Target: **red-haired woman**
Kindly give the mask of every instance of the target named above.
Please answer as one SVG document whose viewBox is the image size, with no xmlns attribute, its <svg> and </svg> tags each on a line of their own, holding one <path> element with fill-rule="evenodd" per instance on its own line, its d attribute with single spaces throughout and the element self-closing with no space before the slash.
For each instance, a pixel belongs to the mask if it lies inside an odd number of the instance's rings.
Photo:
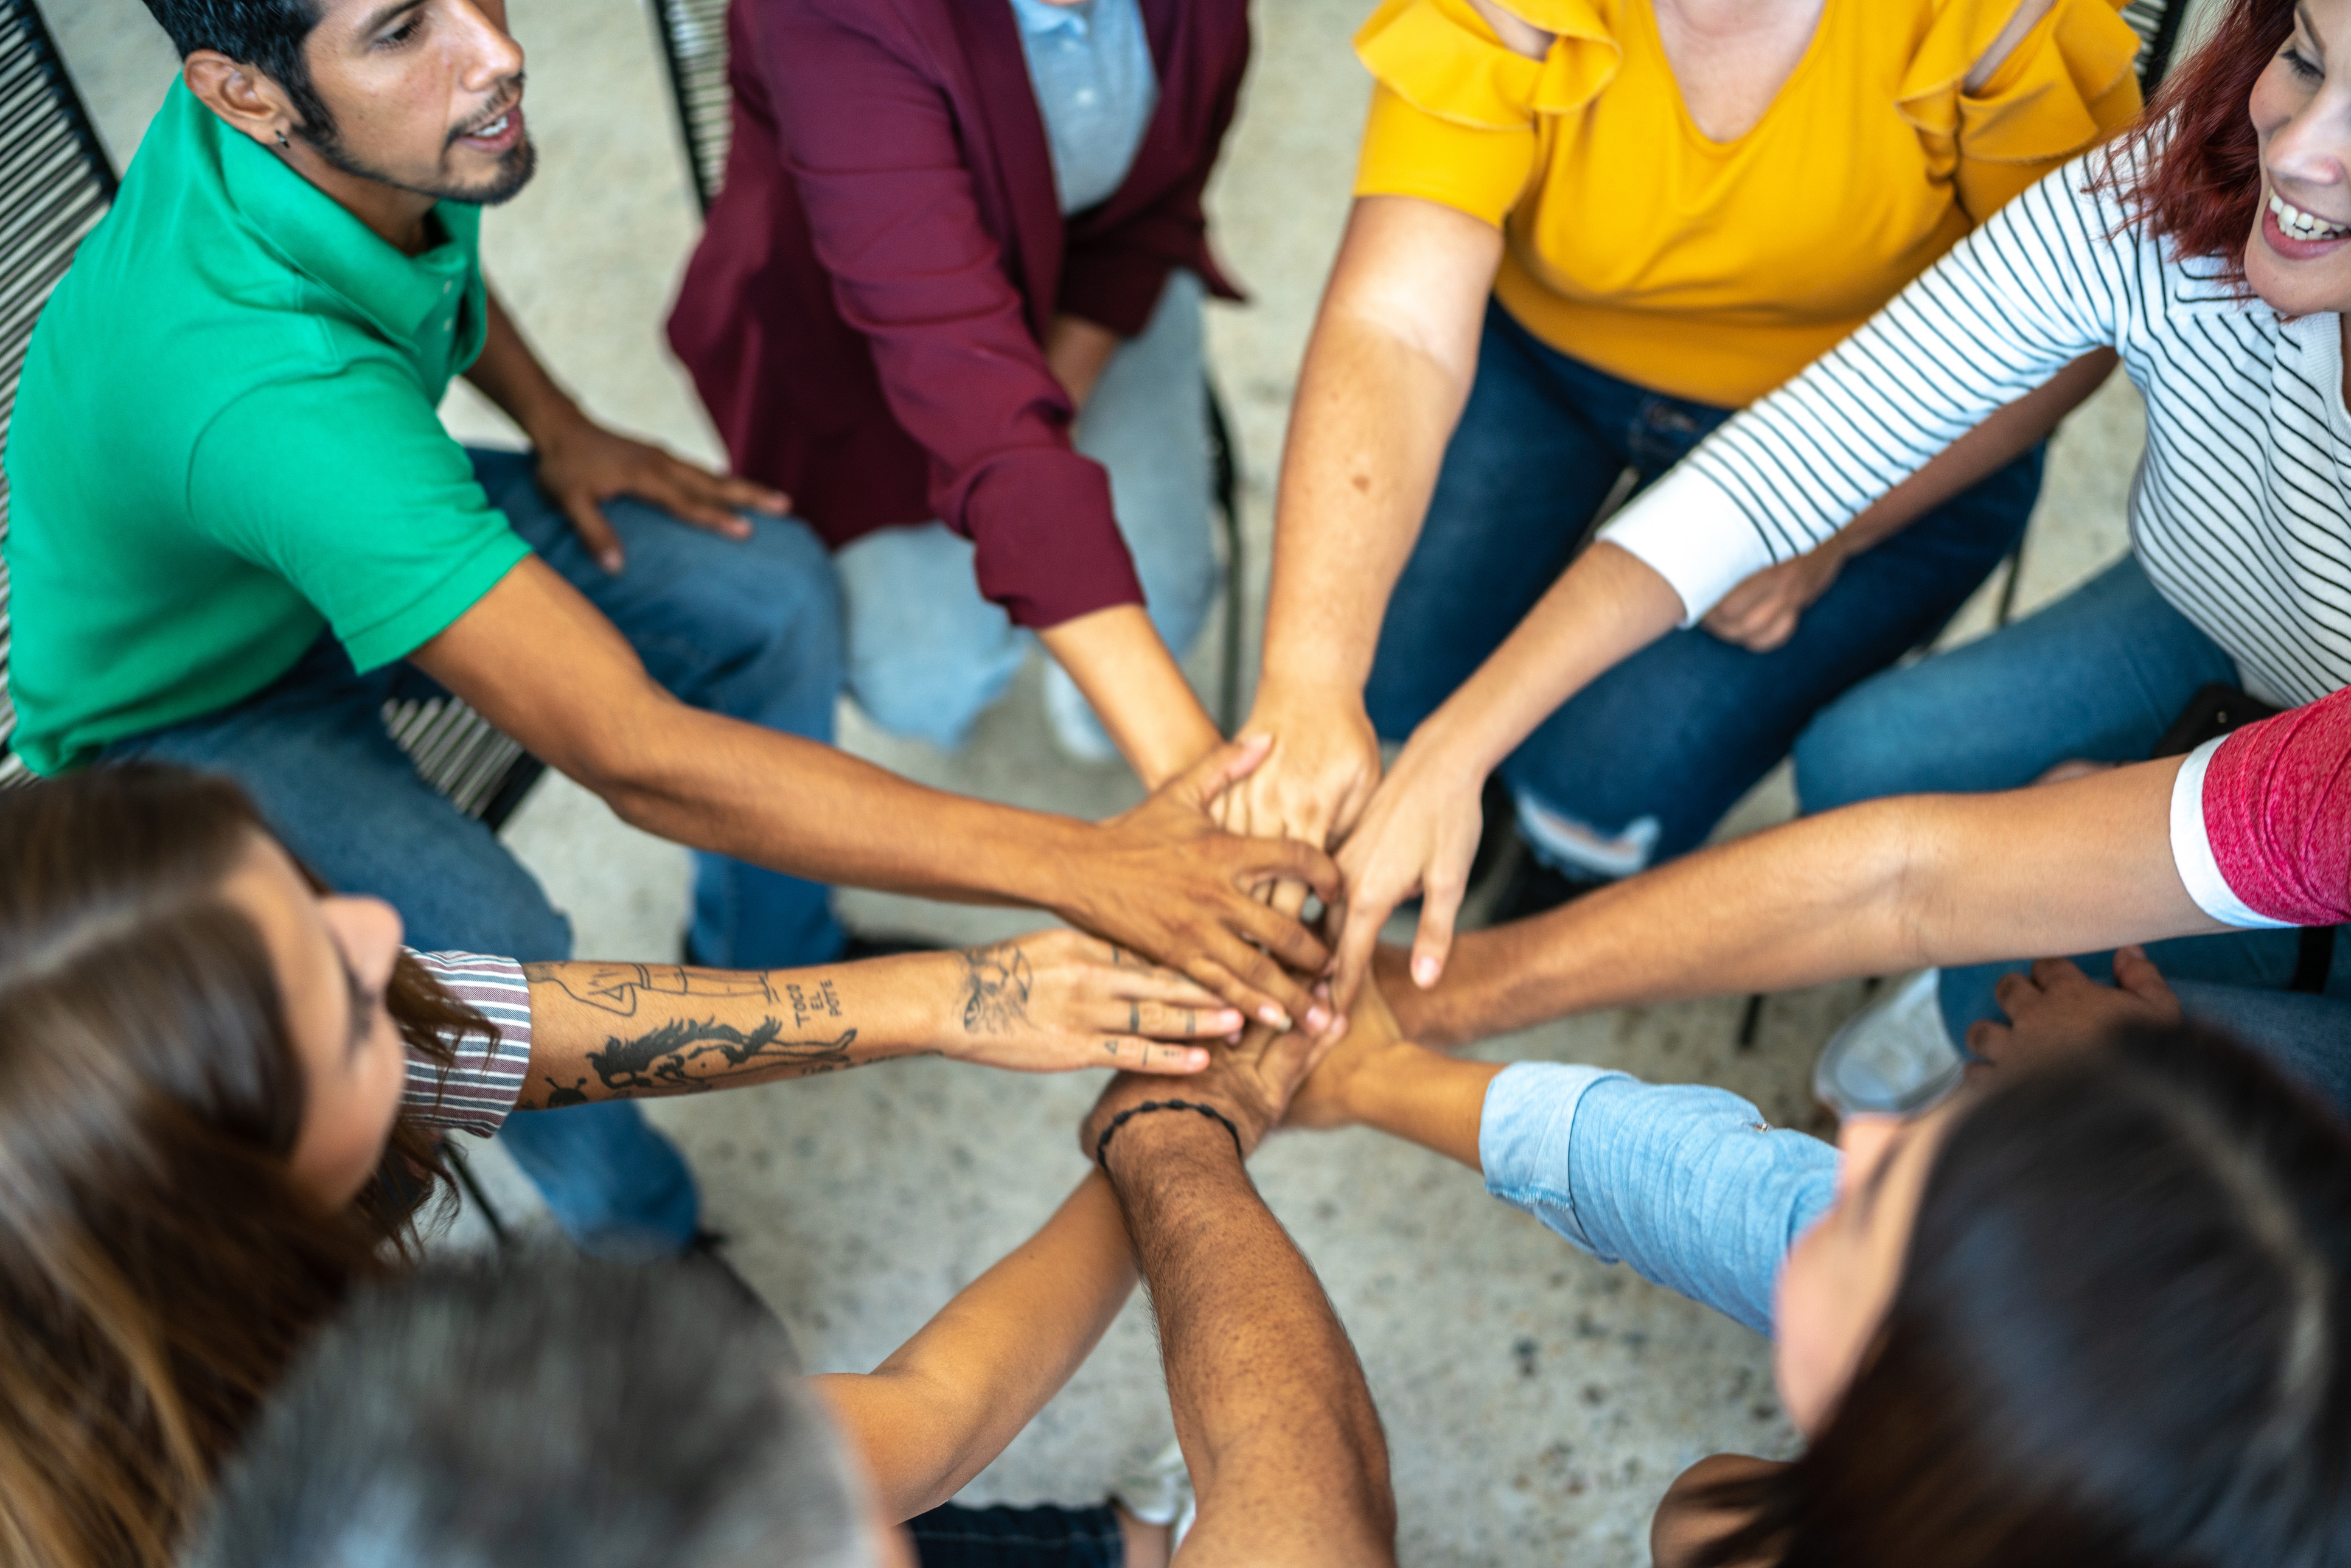
<svg viewBox="0 0 2351 1568">
<path fill-rule="evenodd" d="M 1843 345 L 1722 428 L 1614 520 L 1487 664 L 1407 745 L 1340 856 L 1351 888 L 1346 956 L 1365 951 L 1388 909 L 1417 884 L 1458 888 L 1477 832 L 1479 783 L 1492 766 L 1575 690 L 1677 624 L 1693 623 L 1752 571 L 1812 552 L 1967 432 L 2095 347 L 2115 348 L 2147 402 L 2147 447 L 2130 501 L 2132 555 L 2059 602 L 1970 646 L 1872 678 L 1821 714 L 1795 749 L 1800 793 L 1808 810 L 1895 794 L 2015 788 L 2066 759 L 2142 759 L 2199 686 L 2226 681 L 2281 706 L 2302 706 L 2351 683 L 2351 414 L 2346 414 L 2343 311 L 2351 308 L 2351 0 L 2232 0 L 2211 42 L 2169 83 L 2134 137 L 2062 169 L 2004 207 Z M 2167 972 L 2192 978 L 2282 986 L 2294 971 L 2295 939 L 2280 933 L 2203 938 L 2164 956 Z M 1989 985 L 1946 981 L 1944 1015 L 1958 1031 L 1989 1009 Z"/>
</svg>

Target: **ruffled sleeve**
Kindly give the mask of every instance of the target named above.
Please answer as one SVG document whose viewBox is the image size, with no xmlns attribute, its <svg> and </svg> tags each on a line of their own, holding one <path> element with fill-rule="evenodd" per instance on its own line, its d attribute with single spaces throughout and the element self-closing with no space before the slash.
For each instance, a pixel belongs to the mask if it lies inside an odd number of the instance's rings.
<svg viewBox="0 0 2351 1568">
<path fill-rule="evenodd" d="M 2134 67 L 2141 39 L 2117 13 L 2123 0 L 2061 0 L 2011 50 L 1982 89 L 1970 93 L 1963 84 L 2016 13 L 2021 0 L 1945 0 L 1905 75 L 1897 97 L 1898 110 L 1918 131 L 1937 172 L 1953 179 L 1962 208 L 1978 223 L 2068 159 L 2117 133 L 2137 117 L 2142 102 Z"/>
<path fill-rule="evenodd" d="M 1600 92 L 1616 74 L 1623 52 L 1590 0 L 1510 0 L 1510 11 L 1556 37 L 1542 59 L 1531 59 L 1503 45 L 1467 0 L 1385 0 L 1354 37 L 1355 51 L 1377 81 L 1354 187 L 1357 194 L 1403 194 L 1435 200 L 1499 226 L 1533 173 L 1541 119 L 1576 112 Z"/>
</svg>

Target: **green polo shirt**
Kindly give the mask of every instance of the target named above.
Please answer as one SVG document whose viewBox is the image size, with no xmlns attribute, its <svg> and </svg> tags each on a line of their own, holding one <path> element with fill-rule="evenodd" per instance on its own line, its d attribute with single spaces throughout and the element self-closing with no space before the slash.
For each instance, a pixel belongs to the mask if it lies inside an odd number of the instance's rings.
<svg viewBox="0 0 2351 1568">
<path fill-rule="evenodd" d="M 5 455 L 12 506 L 5 554 L 13 583 L 15 748 L 42 774 L 86 763 L 107 743 L 217 711 L 266 687 L 329 627 L 361 671 L 401 658 L 449 625 L 528 552 L 486 496 L 435 412 L 448 382 L 478 355 L 486 328 L 476 208 L 445 202 L 436 209 L 444 242 L 408 257 L 174 84 L 131 165 L 113 210 L 87 238 L 32 336 Z"/>
</svg>

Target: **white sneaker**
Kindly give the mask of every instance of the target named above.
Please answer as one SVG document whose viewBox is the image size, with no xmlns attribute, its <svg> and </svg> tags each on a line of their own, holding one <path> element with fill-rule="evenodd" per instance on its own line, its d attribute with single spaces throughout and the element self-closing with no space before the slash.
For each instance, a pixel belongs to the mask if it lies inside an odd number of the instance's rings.
<svg viewBox="0 0 2351 1568">
<path fill-rule="evenodd" d="M 1823 1048 L 1813 1072 L 1815 1095 L 1843 1117 L 1859 1113 L 1907 1114 L 1934 1104 L 1960 1084 L 1966 1059 L 1951 1041 L 1942 1018 L 1938 997 L 1938 969 L 1928 969 L 1897 983 L 1841 1027 Z"/>
<path fill-rule="evenodd" d="M 1143 1524 L 1170 1527 L 1169 1549 L 1172 1555 L 1197 1520 L 1197 1500 L 1178 1442 L 1172 1441 L 1146 1465 L 1124 1474 L 1112 1486 L 1111 1498 Z"/>
</svg>

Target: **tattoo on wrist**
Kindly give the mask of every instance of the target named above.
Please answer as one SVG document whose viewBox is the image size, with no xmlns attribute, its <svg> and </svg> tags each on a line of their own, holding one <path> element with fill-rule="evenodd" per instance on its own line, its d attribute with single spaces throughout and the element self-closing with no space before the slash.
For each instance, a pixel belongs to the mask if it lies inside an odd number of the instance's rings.
<svg viewBox="0 0 2351 1568">
<path fill-rule="evenodd" d="M 1025 1005 L 1033 988 L 1035 976 L 1019 943 L 1008 941 L 960 951 L 958 956 L 966 966 L 962 1024 L 967 1034 L 999 1034 L 1029 1024 Z"/>
</svg>

